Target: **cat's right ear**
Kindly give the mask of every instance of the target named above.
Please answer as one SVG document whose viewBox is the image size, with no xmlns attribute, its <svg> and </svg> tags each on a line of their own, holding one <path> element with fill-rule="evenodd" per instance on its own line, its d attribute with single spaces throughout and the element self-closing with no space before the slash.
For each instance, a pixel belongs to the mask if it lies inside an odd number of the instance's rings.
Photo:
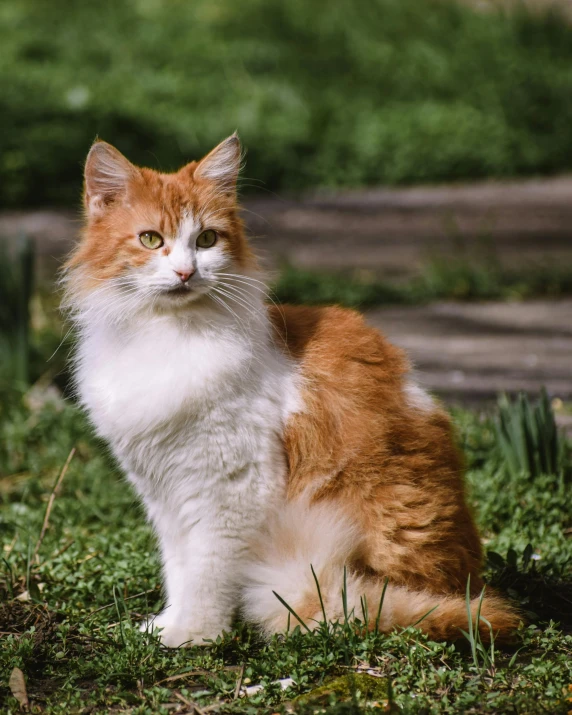
<svg viewBox="0 0 572 715">
<path fill-rule="evenodd" d="M 88 154 L 85 166 L 84 175 L 85 182 L 84 189 L 84 199 L 87 212 L 91 215 L 101 215 L 109 205 L 126 193 L 129 182 L 137 176 L 137 169 L 116 149 L 108 143 L 101 141 L 96 141 L 92 146 Z"/>
</svg>

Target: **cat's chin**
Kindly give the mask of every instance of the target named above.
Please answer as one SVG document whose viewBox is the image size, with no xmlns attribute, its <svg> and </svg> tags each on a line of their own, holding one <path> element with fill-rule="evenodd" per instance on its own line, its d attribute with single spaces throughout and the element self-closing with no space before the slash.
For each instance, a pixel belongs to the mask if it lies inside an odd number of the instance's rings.
<svg viewBox="0 0 572 715">
<path fill-rule="evenodd" d="M 170 299 L 187 299 L 195 297 L 198 295 L 198 292 L 185 285 L 179 286 L 163 290 L 161 296 Z"/>
</svg>

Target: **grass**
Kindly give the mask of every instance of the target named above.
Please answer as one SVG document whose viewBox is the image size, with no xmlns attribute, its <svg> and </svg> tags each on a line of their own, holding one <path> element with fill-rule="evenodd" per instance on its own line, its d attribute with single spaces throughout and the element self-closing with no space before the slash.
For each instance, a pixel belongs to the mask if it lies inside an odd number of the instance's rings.
<svg viewBox="0 0 572 715">
<path fill-rule="evenodd" d="M 0 373 L 11 374 L 20 384 L 26 384 L 29 380 L 28 369 L 31 361 L 29 340 L 30 336 L 30 302 L 33 289 L 32 281 L 33 273 L 33 249 L 28 237 L 22 236 L 15 241 L 14 255 L 9 255 L 4 246 L 0 247 L 0 354 L 3 358 Z"/>
<path fill-rule="evenodd" d="M 512 269 L 501 266 L 492 256 L 487 260 L 479 256 L 450 255 L 445 259 L 428 259 L 418 275 L 405 281 L 382 280 L 361 271 L 354 274 L 326 272 L 299 268 L 289 265 L 283 266 L 273 288 L 275 297 L 281 302 L 288 302 L 312 304 L 337 304 L 360 308 L 391 304 L 417 305 L 438 300 L 474 301 L 479 300 L 507 300 L 511 301 L 538 298 L 553 299 L 572 295 L 572 270 L 566 266 L 532 266 L 528 268 Z"/>
<path fill-rule="evenodd" d="M 483 645 L 470 631 L 467 646 L 432 642 L 413 628 L 387 635 L 363 634 L 362 623 L 376 614 L 348 614 L 344 623 L 320 626 L 314 633 L 295 627 L 288 635 L 264 641 L 245 624 L 206 647 L 166 652 L 151 635 L 139 632 L 137 622 L 161 606 L 160 567 L 154 540 L 134 497 L 102 445 L 93 436 L 85 418 L 72 403 L 51 400 L 31 405 L 23 391 L 3 387 L 0 403 L 0 540 L 3 546 L 0 579 L 0 711 L 15 714 L 19 709 L 6 684 L 15 666 L 23 671 L 34 711 L 56 714 L 121 712 L 134 714 L 180 712 L 198 712 L 278 712 L 288 703 L 295 712 L 340 714 L 385 710 L 405 713 L 510 712 L 567 713 L 572 681 L 572 515 L 569 508 L 572 498 L 569 448 L 561 453 L 558 474 L 506 468 L 508 449 L 520 450 L 519 442 L 539 437 L 499 431 L 500 417 L 485 417 L 457 409 L 454 415 L 468 466 L 468 487 L 488 549 L 487 576 L 490 586 L 501 588 L 515 598 L 529 619 L 509 651 Z M 548 408 L 504 402 L 502 419 L 517 422 L 518 415 Z M 234 697 L 241 687 L 266 686 L 247 698 Z M 277 681 L 291 677 L 295 684 L 283 691 Z M 62 469 L 74 448 L 75 452 L 62 478 Z"/>
<path fill-rule="evenodd" d="M 15 206 L 76 202 L 83 158 L 96 134 L 112 142 L 135 161 L 171 169 L 209 149 L 237 128 L 249 151 L 248 172 L 269 189 L 411 183 L 552 173 L 572 169 L 572 27 L 555 14 L 509 13 L 481 13 L 450 0 L 317 0 L 313 1 L 212 0 L 132 0 L 70 3 L 65 0 L 2 0 L 0 21 L 5 30 L 0 51 L 0 110 L 3 122 L 0 138 L 0 204 Z"/>
</svg>

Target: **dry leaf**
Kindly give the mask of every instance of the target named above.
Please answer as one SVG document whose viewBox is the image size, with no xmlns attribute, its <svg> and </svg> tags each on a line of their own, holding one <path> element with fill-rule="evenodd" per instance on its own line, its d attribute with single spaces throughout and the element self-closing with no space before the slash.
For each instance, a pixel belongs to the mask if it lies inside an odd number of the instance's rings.
<svg viewBox="0 0 572 715">
<path fill-rule="evenodd" d="M 14 696 L 19 703 L 21 709 L 27 710 L 29 706 L 29 702 L 27 694 L 24 675 L 21 669 L 15 667 L 12 671 L 9 680 L 9 686 L 13 696 Z"/>
</svg>

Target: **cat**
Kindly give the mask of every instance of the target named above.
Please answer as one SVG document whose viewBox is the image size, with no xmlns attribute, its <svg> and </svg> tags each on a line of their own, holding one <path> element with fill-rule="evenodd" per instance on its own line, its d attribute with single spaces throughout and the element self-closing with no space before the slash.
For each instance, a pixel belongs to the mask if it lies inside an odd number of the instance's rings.
<svg viewBox="0 0 572 715">
<path fill-rule="evenodd" d="M 343 617 L 343 587 L 347 609 L 363 620 L 365 606 L 369 625 L 384 631 L 416 624 L 433 639 L 455 639 L 468 624 L 465 591 L 469 577 L 474 618 L 482 585 L 480 539 L 465 498 L 462 463 L 447 414 L 414 382 L 406 356 L 351 309 L 269 305 L 267 288 L 242 226 L 235 189 L 242 159 L 238 136 L 232 135 L 201 159 L 170 175 L 135 166 L 103 140 L 93 144 L 85 163 L 85 228 L 65 267 L 66 304 L 79 333 L 74 372 L 80 401 L 143 501 L 160 545 L 166 594 L 166 608 L 142 628 L 153 628 L 167 647 L 202 643 L 230 629 L 237 612 L 269 635 L 302 622 L 312 629 L 323 617 L 317 580 L 328 621 Z M 483 599 L 482 612 L 499 638 L 507 639 L 519 624 L 520 614 L 497 594 Z M 386 585 L 380 619 L 373 618 Z M 296 613 L 293 617 L 275 593 Z M 480 624 L 485 639 L 489 628 Z"/>
</svg>

